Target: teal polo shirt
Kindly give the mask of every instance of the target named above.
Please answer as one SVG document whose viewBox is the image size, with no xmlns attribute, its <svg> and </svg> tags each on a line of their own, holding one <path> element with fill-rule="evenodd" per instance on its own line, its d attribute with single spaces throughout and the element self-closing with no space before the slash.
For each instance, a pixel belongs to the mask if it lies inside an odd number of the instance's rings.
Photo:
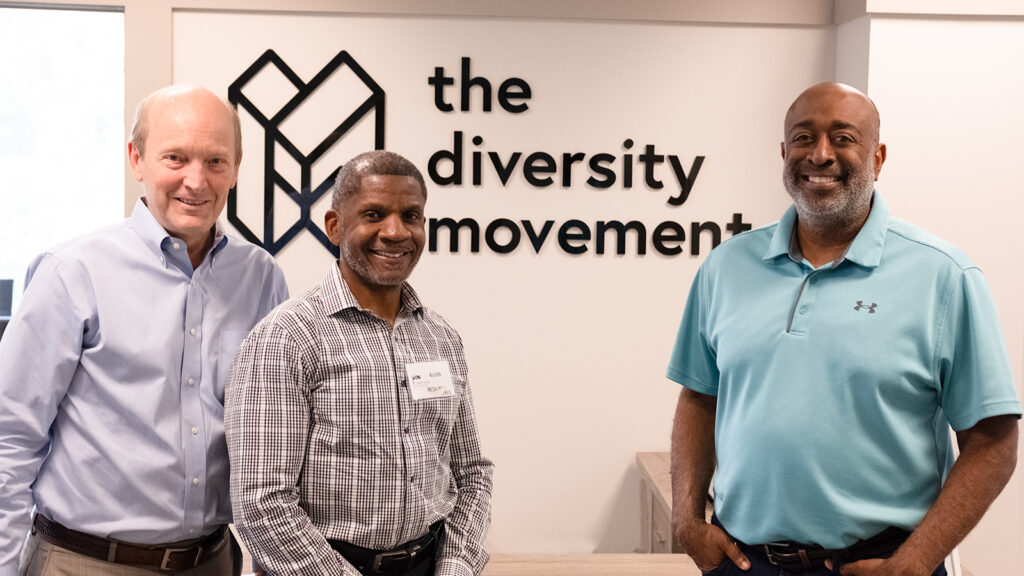
<svg viewBox="0 0 1024 576">
<path fill-rule="evenodd" d="M 949 429 L 968 429 L 985 417 L 1021 413 L 993 298 L 980 270 L 957 248 L 905 222 L 891 218 L 885 202 L 876 191 L 870 215 L 841 260 L 815 270 L 792 244 L 796 213 L 792 206 L 778 223 L 732 237 L 710 253 L 693 282 L 667 373 L 669 378 L 697 392 L 717 396 L 715 510 L 722 523 L 736 539 L 752 544 L 789 540 L 840 549 L 892 526 L 913 530 L 935 500 L 954 459 Z"/>
</svg>

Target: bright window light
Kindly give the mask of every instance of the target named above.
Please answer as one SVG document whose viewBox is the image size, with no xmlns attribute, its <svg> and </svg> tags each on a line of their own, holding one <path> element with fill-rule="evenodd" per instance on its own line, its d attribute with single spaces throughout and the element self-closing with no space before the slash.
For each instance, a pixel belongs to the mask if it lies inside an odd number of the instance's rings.
<svg viewBox="0 0 1024 576">
<path fill-rule="evenodd" d="M 124 106 L 124 18 L 122 12 L 87 10 L 0 7 L 0 149 L 0 279 L 13 278 L 14 310 L 20 299 L 27 265 L 39 252 L 124 217 L 124 169 L 125 147 Z"/>
</svg>

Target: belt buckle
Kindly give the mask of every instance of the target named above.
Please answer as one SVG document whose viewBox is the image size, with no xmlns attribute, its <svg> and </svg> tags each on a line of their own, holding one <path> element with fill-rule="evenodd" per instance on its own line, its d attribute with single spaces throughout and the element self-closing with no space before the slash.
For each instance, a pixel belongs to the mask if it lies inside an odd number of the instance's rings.
<svg viewBox="0 0 1024 576">
<path fill-rule="evenodd" d="M 385 560 L 394 559 L 410 559 L 414 557 L 415 553 L 416 552 L 410 553 L 405 550 L 398 551 L 392 551 L 379 553 L 374 557 L 371 569 L 374 572 L 381 572 L 382 565 Z"/>
<path fill-rule="evenodd" d="M 171 554 L 187 552 L 191 550 L 191 547 L 187 548 L 165 548 L 163 558 L 160 565 L 160 571 L 172 571 L 167 565 L 170 560 Z M 198 566 L 200 557 L 202 556 L 203 546 L 196 546 L 196 554 L 191 567 Z"/>
<path fill-rule="evenodd" d="M 766 557 L 769 563 L 774 566 L 780 566 L 776 560 L 771 548 L 772 544 L 764 544 L 763 546 Z"/>
</svg>

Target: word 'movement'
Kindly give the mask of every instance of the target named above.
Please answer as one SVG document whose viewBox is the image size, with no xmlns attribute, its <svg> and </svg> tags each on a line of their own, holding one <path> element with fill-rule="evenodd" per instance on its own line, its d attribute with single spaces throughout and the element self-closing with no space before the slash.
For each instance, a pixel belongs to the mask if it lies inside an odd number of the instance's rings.
<svg viewBox="0 0 1024 576">
<path fill-rule="evenodd" d="M 485 143 L 483 137 L 474 134 L 467 163 L 464 131 L 455 130 L 450 148 L 438 150 L 430 158 L 427 166 L 430 179 L 439 186 L 460 186 L 468 183 L 476 187 L 499 183 L 504 187 L 519 174 L 525 183 L 538 188 L 557 186 L 568 188 L 579 182 L 603 190 L 617 185 L 624 189 L 631 189 L 635 182 L 653 190 L 664 189 L 668 178 L 674 179 L 667 204 L 680 207 L 688 198 L 706 157 L 696 155 L 687 168 L 677 155 L 659 153 L 655 144 L 645 144 L 634 151 L 634 141 L 628 138 L 623 141 L 621 155 L 608 152 L 587 153 L 581 152 L 550 153 L 545 151 L 503 153 L 479 148 Z M 593 228 L 584 222 L 573 219 L 563 223 L 554 235 L 560 248 L 568 254 L 581 254 L 588 250 L 587 242 L 594 238 L 596 254 L 605 254 L 605 234 L 612 231 L 616 236 L 615 254 L 625 254 L 627 231 L 635 236 L 635 254 L 646 254 L 647 230 L 642 222 L 599 221 Z M 516 250 L 524 234 L 535 251 L 539 253 L 555 223 L 549 219 L 538 227 L 526 219 L 518 223 L 500 217 L 483 228 L 485 244 L 494 252 L 507 253 Z M 458 81 L 458 108 L 462 113 L 471 111 L 471 88 L 479 89 L 481 110 L 488 113 L 493 109 L 492 83 L 484 77 L 473 76 L 470 71 L 470 58 L 463 56 Z M 459 252 L 459 230 L 469 230 L 470 252 L 479 251 L 481 226 L 473 219 L 431 218 L 429 250 L 434 253 L 438 247 L 438 231 L 447 227 L 450 237 L 449 250 Z M 533 90 L 525 80 L 513 76 L 498 84 L 496 99 L 499 107 L 507 113 L 520 114 L 528 109 Z M 686 228 L 671 219 L 655 226 L 650 237 L 656 251 L 666 256 L 684 252 L 678 244 L 686 239 Z M 456 86 L 456 78 L 447 76 L 443 67 L 435 67 L 434 74 L 426 79 L 433 88 L 434 105 L 440 112 L 453 112 L 456 108 L 446 89 Z M 691 222 L 691 255 L 700 254 L 700 232 L 710 232 L 713 249 L 721 240 L 721 228 L 716 222 Z M 725 228 L 734 234 L 751 229 L 739 212 Z"/>
</svg>

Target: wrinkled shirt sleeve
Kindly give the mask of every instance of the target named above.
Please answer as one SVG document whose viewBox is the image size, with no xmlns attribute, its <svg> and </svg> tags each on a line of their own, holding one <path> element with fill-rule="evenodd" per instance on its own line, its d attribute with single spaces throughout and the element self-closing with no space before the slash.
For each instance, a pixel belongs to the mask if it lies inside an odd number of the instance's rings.
<svg viewBox="0 0 1024 576">
<path fill-rule="evenodd" d="M 49 254 L 44 254 L 29 267 L 23 301 L 0 341 L 0 576 L 12 576 L 17 573 L 19 555 L 30 526 L 30 514 L 33 504 L 31 488 L 48 450 L 50 440 L 49 431 L 75 372 L 84 342 L 96 329 L 96 320 L 91 304 L 91 290 L 83 274 Z"/>
<path fill-rule="evenodd" d="M 283 328 L 265 322 L 257 326 L 241 346 L 235 358 L 228 384 L 225 417 L 228 446 L 232 469 L 230 490 L 236 526 L 243 540 L 269 574 L 298 574 L 312 576 L 355 576 L 359 573 L 333 550 L 299 504 L 298 486 L 307 446 L 311 406 L 306 373 L 314 368 L 309 359 L 304 363 L 303 352 Z"/>
<path fill-rule="evenodd" d="M 459 409 L 458 417 L 452 432 L 451 453 L 451 467 L 458 489 L 458 496 L 453 512 L 445 521 L 445 535 L 437 556 L 436 576 L 469 576 L 481 573 L 490 556 L 484 549 L 484 541 L 490 523 L 493 464 L 482 455 L 478 434 L 475 412 L 470 389 L 467 384 Z"/>
</svg>

